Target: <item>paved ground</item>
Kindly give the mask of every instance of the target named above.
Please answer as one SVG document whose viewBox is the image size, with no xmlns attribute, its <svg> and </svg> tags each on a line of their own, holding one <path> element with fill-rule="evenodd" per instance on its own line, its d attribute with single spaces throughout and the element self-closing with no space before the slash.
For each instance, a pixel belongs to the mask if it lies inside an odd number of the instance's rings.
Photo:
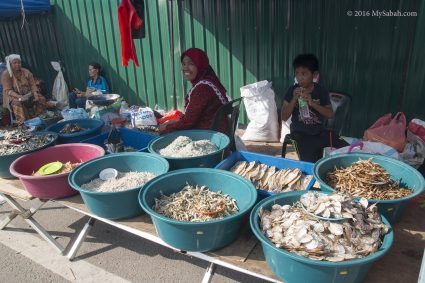
<svg viewBox="0 0 425 283">
<path fill-rule="evenodd" d="M 74 262 L 70 262 L 64 257 L 59 255 L 43 240 L 21 219 L 15 219 L 8 228 L 0 232 L 0 282 L 154 282 L 201 282 L 207 266 L 206 262 L 177 253 L 161 246 L 100 222 L 96 223 L 78 253 L 79 257 Z M 392 282 L 416 282 L 425 243 L 425 214 L 423 210 L 418 214 L 410 209 L 410 213 L 403 220 L 403 226 L 398 226 L 398 233 L 392 250 L 384 258 L 374 265 L 366 281 L 383 283 Z M 75 239 L 75 232 L 80 230 L 88 219 L 76 212 L 51 202 L 36 214 L 36 218 L 64 246 L 70 245 Z M 218 267 L 212 282 L 264 282 L 253 277 L 234 272 L 228 269 Z M 246 143 L 250 150 L 273 155 L 280 155 L 280 143 Z M 0 205 L 0 219 L 6 216 L 11 208 L 7 205 Z M 295 157 L 289 148 L 288 157 Z M 29 207 L 32 202 L 24 202 L 24 206 Z"/>
</svg>

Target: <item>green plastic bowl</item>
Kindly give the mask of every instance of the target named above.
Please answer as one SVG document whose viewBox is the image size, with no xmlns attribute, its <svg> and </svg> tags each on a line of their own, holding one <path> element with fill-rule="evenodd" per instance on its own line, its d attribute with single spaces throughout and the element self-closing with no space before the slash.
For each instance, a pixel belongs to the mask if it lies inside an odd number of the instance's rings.
<svg viewBox="0 0 425 283">
<path fill-rule="evenodd" d="M 224 157 L 225 151 L 230 144 L 230 140 L 228 136 L 222 133 L 208 130 L 189 130 L 185 131 L 177 131 L 157 138 L 151 141 L 148 145 L 148 152 L 159 155 L 159 150 L 169 145 L 179 136 L 186 136 L 195 141 L 204 139 L 209 140 L 218 147 L 217 151 L 210 154 L 197 157 L 189 157 L 185 158 L 177 157 L 169 157 L 160 155 L 168 161 L 170 165 L 170 170 L 189 168 L 214 168 Z"/>
<path fill-rule="evenodd" d="M 206 168 L 189 168 L 169 172 L 150 181 L 145 185 L 144 189 L 140 191 L 139 198 L 140 205 L 151 217 L 159 237 L 166 243 L 175 248 L 180 250 L 201 252 L 218 249 L 227 245 L 234 241 L 238 235 L 242 223 L 243 217 L 249 213 L 255 202 L 257 197 L 257 192 L 253 184 L 240 176 L 230 172 L 222 170 Z M 212 191 L 220 191 L 235 199 L 239 208 L 239 212 L 230 216 L 221 219 L 204 222 L 190 222 L 174 220 L 156 212 L 152 208 L 155 202 L 155 198 L 159 198 L 162 193 L 167 196 L 180 191 L 187 183 L 194 185 L 203 185 L 208 187 Z"/>
<path fill-rule="evenodd" d="M 384 200 L 368 199 L 369 203 L 374 203 L 378 202 L 378 211 L 391 223 L 395 223 L 401 216 L 405 210 L 410 200 L 421 194 L 425 188 L 425 181 L 422 175 L 414 168 L 402 162 L 392 158 L 380 155 L 367 154 L 361 153 L 352 153 L 348 154 L 341 154 L 325 157 L 316 162 L 314 166 L 314 176 L 320 184 L 322 190 L 327 191 L 336 191 L 324 182 L 325 178 L 328 172 L 334 170 L 335 167 L 341 168 L 345 168 L 351 165 L 358 160 L 366 160 L 372 157 L 372 161 L 382 166 L 390 174 L 392 179 L 397 180 L 413 190 L 411 195 L 401 198 L 390 200 Z"/>
<path fill-rule="evenodd" d="M 108 155 L 92 160 L 81 165 L 72 171 L 68 178 L 68 181 L 72 188 L 80 192 L 84 202 L 90 211 L 94 214 L 101 217 L 109 219 L 121 219 L 133 217 L 142 214 L 143 212 L 138 203 L 138 193 L 143 187 L 122 191 L 112 192 L 96 192 L 83 189 L 81 185 L 87 183 L 92 180 L 99 177 L 99 173 L 104 169 L 109 168 L 113 168 L 121 172 L 138 171 L 146 171 L 151 172 L 156 175 L 160 175 L 167 172 L 169 168 L 168 162 L 164 159 L 158 156 L 147 153 L 135 152 L 119 153 Z"/>
<path fill-rule="evenodd" d="M 276 247 L 261 231 L 259 215 L 260 209 L 265 209 L 270 210 L 273 204 L 283 205 L 287 204 L 291 205 L 300 199 L 300 196 L 306 192 L 300 191 L 295 191 L 269 197 L 258 203 L 253 209 L 250 216 L 250 223 L 252 231 L 262 244 L 263 252 L 267 263 L 271 269 L 279 278 L 288 283 L 308 282 L 321 283 L 334 282 L 349 283 L 362 282 L 366 276 L 373 263 L 382 257 L 390 248 L 392 244 L 394 235 L 392 229 L 385 235 L 381 247 L 373 254 L 363 258 L 340 262 L 318 261 L 309 259 Z M 390 226 L 389 222 L 382 215 L 382 220 L 386 225 Z"/>
<path fill-rule="evenodd" d="M 39 135 L 50 134 L 54 136 L 53 140 L 47 144 L 41 147 L 33 149 L 34 150 L 25 151 L 13 154 L 5 155 L 0 155 L 0 177 L 2 178 L 9 179 L 16 178 L 11 174 L 9 169 L 11 164 L 15 160 L 19 157 L 45 148 L 51 146 L 55 144 L 58 138 L 58 134 L 54 132 L 43 131 L 41 132 L 35 132 L 31 134 L 35 135 Z"/>
</svg>

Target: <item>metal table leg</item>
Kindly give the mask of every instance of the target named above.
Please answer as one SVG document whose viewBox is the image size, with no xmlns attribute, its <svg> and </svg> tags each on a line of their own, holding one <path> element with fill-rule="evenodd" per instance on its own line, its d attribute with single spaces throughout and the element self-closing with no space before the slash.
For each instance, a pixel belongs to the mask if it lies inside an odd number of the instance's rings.
<svg viewBox="0 0 425 283">
<path fill-rule="evenodd" d="M 31 208 L 27 210 L 24 208 L 10 196 L 4 194 L 0 194 L 5 198 L 7 202 L 13 209 L 13 210 L 9 216 L 0 223 L 0 229 L 2 229 L 8 225 L 17 215 L 20 215 L 39 235 L 50 244 L 61 254 L 63 253 L 64 249 L 37 221 L 32 217 L 46 202 L 42 202 L 39 206 L 35 208 Z"/>
<path fill-rule="evenodd" d="M 67 255 L 67 257 L 69 260 L 73 260 L 75 258 L 76 254 L 81 246 L 82 244 L 85 240 L 89 232 L 93 226 L 96 220 L 95 218 L 90 217 L 88 221 L 83 228 L 79 234 L 76 240 L 69 251 Z"/>
<path fill-rule="evenodd" d="M 202 280 L 202 283 L 207 283 L 211 282 L 213 276 L 215 272 L 216 266 L 216 264 L 212 263 L 208 266 L 204 276 Z"/>
</svg>

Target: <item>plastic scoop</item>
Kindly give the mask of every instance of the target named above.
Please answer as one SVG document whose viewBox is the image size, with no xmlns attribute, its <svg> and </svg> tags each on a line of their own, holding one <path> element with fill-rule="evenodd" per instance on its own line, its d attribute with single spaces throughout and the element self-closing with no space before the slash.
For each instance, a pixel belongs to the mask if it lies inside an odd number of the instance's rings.
<svg viewBox="0 0 425 283">
<path fill-rule="evenodd" d="M 105 168 L 107 169 L 103 169 L 99 174 L 99 178 L 105 181 L 112 179 L 115 179 L 118 175 L 118 171 L 116 169 L 112 168 Z"/>
<path fill-rule="evenodd" d="M 53 162 L 43 165 L 37 172 L 39 175 L 44 176 L 54 174 L 61 170 L 63 166 L 63 163 L 58 161 L 54 162 Z"/>
</svg>

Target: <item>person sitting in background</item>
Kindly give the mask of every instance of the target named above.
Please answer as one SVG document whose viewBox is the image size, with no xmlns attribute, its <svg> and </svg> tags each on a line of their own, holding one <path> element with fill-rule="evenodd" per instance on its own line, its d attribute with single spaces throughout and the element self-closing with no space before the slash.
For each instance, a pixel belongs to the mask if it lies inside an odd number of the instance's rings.
<svg viewBox="0 0 425 283">
<path fill-rule="evenodd" d="M 325 119 L 333 118 L 334 114 L 332 109 L 328 90 L 321 85 L 312 81 L 316 75 L 319 69 L 319 63 L 317 58 L 311 54 L 301 54 L 294 59 L 293 64 L 296 79 L 298 83 L 290 87 L 286 92 L 282 109 L 282 120 L 287 121 L 292 114 L 292 122 L 290 126 L 291 137 L 296 141 L 300 160 L 314 163 L 322 157 L 324 147 L 332 146 L 338 148 L 349 144 L 332 135 L 324 126 Z M 300 105 L 305 107 L 304 114 L 300 109 Z"/>
<path fill-rule="evenodd" d="M 12 54 L 6 57 L 7 73 L 5 70 L 2 75 L 3 95 L 3 106 L 9 109 L 15 116 L 16 120 L 19 125 L 23 124 L 25 120 L 35 117 L 43 113 L 46 108 L 46 100 L 42 95 L 38 93 L 32 73 L 28 69 L 22 68 L 20 55 Z"/>
<path fill-rule="evenodd" d="M 226 94 L 226 90 L 219 80 L 211 66 L 209 64 L 209 60 L 205 52 L 196 48 L 190 48 L 182 54 L 181 59 L 184 78 L 188 80 L 192 83 L 192 87 L 185 99 L 185 103 L 184 108 L 185 112 L 179 120 L 166 123 L 160 125 L 159 130 L 161 134 L 167 133 L 179 130 L 196 129 L 210 129 L 214 117 L 218 109 L 229 101 Z M 223 117 L 222 121 L 219 122 L 218 129 L 220 132 L 227 133 L 227 117 Z"/>
<path fill-rule="evenodd" d="M 91 96 L 95 92 L 100 92 L 103 94 L 107 94 L 109 91 L 108 85 L 105 78 L 101 74 L 101 67 L 99 63 L 93 62 L 89 64 L 88 69 L 90 79 L 87 83 L 86 91 L 82 91 L 75 87 L 72 92 L 68 94 L 69 104 L 69 108 L 85 108 L 87 97 Z"/>
</svg>

